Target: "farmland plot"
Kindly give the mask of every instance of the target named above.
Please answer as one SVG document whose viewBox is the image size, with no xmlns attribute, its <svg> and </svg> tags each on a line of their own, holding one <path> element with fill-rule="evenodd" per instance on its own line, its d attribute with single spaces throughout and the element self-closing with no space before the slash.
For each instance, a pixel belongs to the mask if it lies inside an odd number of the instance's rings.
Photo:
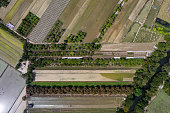
<svg viewBox="0 0 170 113">
<path fill-rule="evenodd" d="M 63 36 L 60 41 L 61 42 L 63 42 L 66 38 L 68 35 L 73 34 L 75 35 L 80 30 L 87 33 L 87 35 L 83 42 L 90 42 L 94 40 L 94 39 L 98 37 L 100 28 L 101 28 L 105 21 L 110 15 L 114 9 L 118 2 L 118 0 L 113 1 L 111 0 L 88 0 L 83 3 L 78 2 L 77 4 L 81 4 L 82 5 L 80 9 L 77 11 L 76 11 L 73 9 L 72 9 L 73 11 L 72 13 L 75 14 L 74 18 L 70 17 L 70 23 L 66 29 L 66 31 L 63 35 Z M 69 22 L 67 22 L 67 21 L 60 19 L 64 24 Z M 73 13 L 74 11 L 77 12 L 76 14 L 74 13 Z M 62 19 L 64 13 L 61 16 Z M 72 0 L 70 3 L 73 2 Z M 77 8 L 78 10 L 78 7 Z M 67 11 L 67 8 L 66 9 Z"/>
<path fill-rule="evenodd" d="M 136 34 L 138 31 L 140 27 L 140 24 L 138 23 L 134 23 L 131 27 L 129 32 L 127 34 L 123 40 L 123 42 L 133 42 L 134 38 L 135 38 Z"/>
<path fill-rule="evenodd" d="M 165 0 L 163 1 L 164 0 L 155 0 L 157 1 L 157 5 L 155 2 L 155 4 L 158 8 L 159 9 L 158 5 L 159 6 L 160 6 L 159 3 L 160 5 L 162 1 L 164 2 L 163 3 L 160 9 L 159 13 L 157 17 L 162 19 L 162 20 L 166 21 L 170 23 L 170 1 L 169 0 Z"/>
<path fill-rule="evenodd" d="M 161 17 L 160 15 L 159 17 L 160 14 L 161 16 L 161 12 L 163 13 L 161 9 L 160 12 L 159 9 L 160 9 L 161 3 L 162 5 L 163 0 L 154 0 L 154 2 L 149 13 L 145 22 L 145 25 L 150 28 L 151 27 L 152 27 L 154 21 L 157 15 L 158 11 L 159 11 L 159 16 L 158 14 L 158 17 L 162 18 Z M 168 17 L 168 16 L 164 11 L 164 18 Z M 162 9 L 163 7 L 164 6 L 161 7 Z"/>
<path fill-rule="evenodd" d="M 149 0 L 144 7 L 140 13 L 137 17 L 136 21 L 140 23 L 144 23 L 145 22 L 145 18 L 146 18 L 149 12 L 152 5 L 152 1 L 154 0 Z"/>
<path fill-rule="evenodd" d="M 141 28 L 137 36 L 136 35 L 136 40 L 135 38 L 134 42 L 139 43 L 146 42 L 144 43 L 149 42 L 155 42 L 160 39 L 164 37 L 163 36 L 157 33 L 152 31 L 152 30 L 145 28 Z"/>
<path fill-rule="evenodd" d="M 23 44 L 13 36 L 6 31 L 0 28 L 0 50 L 1 54 L 0 57 L 7 62 L 13 66 L 15 66 L 19 60 L 23 52 Z"/>
<path fill-rule="evenodd" d="M 129 17 L 133 11 L 137 4 L 139 0 L 134 0 L 136 1 L 131 0 L 127 0 L 129 1 L 125 3 L 121 11 L 116 18 L 113 24 L 112 25 L 105 34 L 102 41 L 104 43 L 120 43 L 122 39 L 122 35 L 125 36 L 123 35 L 125 34 L 121 34 L 121 37 L 117 38 L 117 37 L 124 26 L 125 25 L 129 26 L 128 24 L 132 22 L 128 20 Z"/>
</svg>

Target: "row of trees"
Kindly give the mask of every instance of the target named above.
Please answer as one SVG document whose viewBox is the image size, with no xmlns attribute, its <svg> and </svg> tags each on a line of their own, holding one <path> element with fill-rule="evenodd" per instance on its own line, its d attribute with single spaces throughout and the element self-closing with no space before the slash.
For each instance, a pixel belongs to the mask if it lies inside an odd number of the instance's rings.
<svg viewBox="0 0 170 113">
<path fill-rule="evenodd" d="M 118 12 L 120 12 L 122 8 L 122 4 L 125 2 L 127 2 L 127 0 L 123 0 L 125 1 L 117 5 L 115 10 L 113 12 L 109 18 L 108 16 L 108 18 L 102 27 L 99 32 L 100 34 L 100 36 L 92 42 L 96 43 L 99 43 L 102 39 L 102 38 L 108 29 L 110 28 L 118 14 Z"/>
<path fill-rule="evenodd" d="M 94 51 L 41 51 L 43 52 L 39 51 L 29 51 L 28 54 L 28 56 L 41 57 L 54 57 L 69 56 L 92 56 L 94 53 Z"/>
<path fill-rule="evenodd" d="M 34 27 L 35 27 L 39 20 L 39 18 L 35 15 L 33 13 L 29 12 L 26 17 L 22 20 L 22 22 L 19 27 L 18 26 L 17 32 L 26 37 L 30 32 L 33 28 Z"/>
<path fill-rule="evenodd" d="M 170 41 L 166 40 L 167 39 L 166 37 L 170 38 L 170 36 L 166 36 L 165 38 L 166 42 L 161 42 L 157 45 L 157 49 L 152 53 L 150 57 L 149 56 L 143 64 L 142 68 L 137 70 L 135 74 L 133 85 L 133 94 L 129 95 L 128 96 L 123 104 L 122 108 L 118 109 L 117 113 L 124 113 L 128 112 L 137 113 L 143 113 L 145 108 L 148 104 L 151 99 L 151 97 L 156 95 L 158 93 L 159 87 L 160 86 L 164 84 L 162 83 L 168 79 L 168 71 L 163 68 L 161 68 L 165 65 L 169 64 L 169 58 L 170 58 L 169 54 L 169 50 L 170 50 L 168 46 L 169 46 Z"/>
<path fill-rule="evenodd" d="M 45 42 L 57 43 L 59 41 L 65 30 L 66 29 L 61 29 L 61 28 L 63 24 L 60 20 L 57 20 L 53 27 L 50 31 L 45 40 Z"/>
<path fill-rule="evenodd" d="M 87 50 L 92 51 L 97 50 L 101 48 L 101 44 L 90 43 L 80 44 L 65 44 L 67 43 L 59 44 L 32 44 L 28 43 L 27 46 L 27 50 L 32 51 L 59 51 L 63 50 L 64 52 L 64 50 L 68 51 L 69 49 L 69 51 L 73 50 L 71 51 L 75 50 L 80 51 L 84 51 L 82 50 L 89 51 Z"/>
<path fill-rule="evenodd" d="M 0 8 L 3 7 L 7 7 L 8 3 L 9 5 L 9 0 L 0 0 Z"/>
<path fill-rule="evenodd" d="M 61 86 L 63 87 L 57 86 L 50 87 L 44 86 L 34 86 L 28 85 L 27 88 L 27 94 L 33 95 L 38 94 L 99 94 L 99 95 L 103 94 L 107 94 L 111 95 L 116 94 L 130 94 L 132 90 L 132 86 L 131 85 L 121 86 Z"/>
<path fill-rule="evenodd" d="M 85 37 L 86 35 L 86 33 L 81 31 L 80 31 L 76 34 L 78 35 L 72 35 L 72 34 L 68 36 L 66 40 L 63 41 L 66 43 L 81 43 Z"/>
<path fill-rule="evenodd" d="M 59 66 L 106 66 L 104 67 L 113 66 L 123 66 L 128 67 L 139 66 L 143 64 L 144 60 L 142 59 L 128 59 L 120 58 L 122 59 L 106 58 L 99 58 L 95 59 L 91 58 L 73 59 L 66 59 L 56 58 L 58 59 L 50 58 L 41 58 L 37 60 L 36 59 L 32 60 L 34 63 L 35 67 L 44 67 L 52 65 Z"/>
</svg>

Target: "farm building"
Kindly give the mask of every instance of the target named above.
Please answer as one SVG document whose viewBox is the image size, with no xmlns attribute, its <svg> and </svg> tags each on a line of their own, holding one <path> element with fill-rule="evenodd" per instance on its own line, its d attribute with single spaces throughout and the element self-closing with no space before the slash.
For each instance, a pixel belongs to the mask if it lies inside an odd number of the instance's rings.
<svg viewBox="0 0 170 113">
<path fill-rule="evenodd" d="M 7 64 L 1 60 L 0 61 L 0 113 L 23 113 L 23 112 L 26 107 L 26 102 L 22 100 L 22 97 L 26 95 L 25 81 L 26 80 L 21 77 L 21 73 L 17 71 L 12 67 Z"/>
</svg>

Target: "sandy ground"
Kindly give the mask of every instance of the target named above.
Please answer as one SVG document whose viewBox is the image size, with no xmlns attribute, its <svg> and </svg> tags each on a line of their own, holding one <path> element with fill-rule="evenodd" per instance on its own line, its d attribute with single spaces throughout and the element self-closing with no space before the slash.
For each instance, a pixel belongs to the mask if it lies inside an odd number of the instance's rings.
<svg viewBox="0 0 170 113">
<path fill-rule="evenodd" d="M 108 78 L 106 78 L 104 77 L 99 74 L 53 74 L 49 73 L 51 74 L 45 73 L 47 74 L 36 74 L 35 81 L 116 81 Z"/>
<path fill-rule="evenodd" d="M 17 0 L 11 0 L 11 1 L 6 8 L 2 7 L 0 9 L 0 18 L 3 20 L 7 14 L 11 9 L 13 7 Z"/>
<path fill-rule="evenodd" d="M 71 31 L 75 25 L 76 25 L 78 21 L 81 17 L 85 11 L 88 6 L 90 2 L 90 0 L 86 0 L 78 12 L 75 16 L 70 24 L 67 28 L 59 42 L 64 42 L 64 41 L 71 32 Z"/>
<path fill-rule="evenodd" d="M 153 46 L 154 48 L 155 43 L 121 43 L 119 44 L 103 44 L 102 47 L 100 51 L 153 51 L 154 50 Z"/>
<path fill-rule="evenodd" d="M 94 74 L 101 73 L 135 73 L 135 70 L 35 70 L 33 71 L 37 74 L 91 74 L 96 73 Z"/>
</svg>

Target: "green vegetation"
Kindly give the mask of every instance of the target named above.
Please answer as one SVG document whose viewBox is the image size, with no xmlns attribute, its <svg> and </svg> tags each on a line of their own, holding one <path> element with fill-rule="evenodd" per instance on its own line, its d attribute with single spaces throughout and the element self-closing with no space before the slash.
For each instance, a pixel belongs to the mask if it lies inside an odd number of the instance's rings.
<svg viewBox="0 0 170 113">
<path fill-rule="evenodd" d="M 96 86 L 35 86 L 37 85 L 32 86 L 28 85 L 27 88 L 27 94 L 31 95 L 40 94 L 100 94 L 98 95 L 105 94 L 110 94 L 108 95 L 117 94 L 130 94 L 132 90 L 131 87 L 133 86 L 129 85 L 125 85 L 119 86 L 121 85 L 115 86 L 117 85 L 111 86 L 112 85 L 106 86 L 105 85 L 99 86 L 100 85 Z"/>
<path fill-rule="evenodd" d="M 170 77 L 165 81 L 163 89 L 165 92 L 166 93 L 170 96 Z"/>
<path fill-rule="evenodd" d="M 5 17 L 4 20 L 5 23 L 8 23 L 11 19 L 12 21 L 12 19 L 15 14 L 19 9 L 20 5 L 25 1 L 23 0 L 17 0 L 17 1 L 8 13 Z"/>
<path fill-rule="evenodd" d="M 59 41 L 65 30 L 66 29 L 61 29 L 61 28 L 63 24 L 60 20 L 57 20 L 55 24 L 54 23 L 53 27 L 49 33 L 46 39 L 45 38 L 45 42 L 52 42 L 57 43 Z"/>
<path fill-rule="evenodd" d="M 162 89 L 158 94 L 156 98 L 151 102 L 147 109 L 147 112 L 150 113 L 169 113 L 170 109 L 169 104 L 170 106 L 170 103 L 169 99 L 170 101 L 170 96 L 168 96 Z"/>
<path fill-rule="evenodd" d="M 133 85 L 134 89 L 133 90 L 133 94 L 127 96 L 122 108 L 118 109 L 118 113 L 134 112 L 135 113 L 142 113 L 144 112 L 144 108 L 146 107 L 153 96 L 157 95 L 157 94 L 159 90 L 159 86 L 163 85 L 163 82 L 167 80 L 168 78 L 168 72 L 163 68 L 161 68 L 165 65 L 169 64 L 170 52 L 169 43 L 170 45 L 170 35 L 167 35 L 165 38 L 166 42 L 162 42 L 158 43 L 157 48 L 151 55 L 151 56 L 147 58 L 145 62 L 143 64 L 142 68 L 137 70 L 135 74 Z"/>
<path fill-rule="evenodd" d="M 123 1 L 122 3 L 118 4 L 112 14 L 112 15 L 108 17 L 108 18 L 102 27 L 99 32 L 100 34 L 100 36 L 92 42 L 96 43 L 99 43 L 102 39 L 102 38 L 109 28 L 110 28 L 118 14 L 117 13 L 121 11 L 122 7 L 122 5 Z M 127 0 L 124 0 L 125 3 Z"/>
<path fill-rule="evenodd" d="M 66 40 L 63 41 L 66 43 L 78 43 L 82 42 L 86 35 L 86 33 L 81 31 L 79 31 L 76 36 L 71 34 L 72 35 L 68 36 Z"/>
<path fill-rule="evenodd" d="M 59 66 L 86 66 L 84 67 L 89 66 L 99 66 L 103 67 L 116 66 L 131 67 L 138 66 L 142 65 L 144 61 L 143 59 L 127 59 L 121 58 L 123 59 L 106 58 L 100 58 L 94 59 L 90 58 L 74 59 L 67 59 L 55 58 L 57 59 L 51 58 L 39 58 L 38 60 L 32 59 L 32 63 L 33 62 L 35 67 L 44 67 L 52 65 Z"/>
<path fill-rule="evenodd" d="M 155 23 L 153 27 L 153 31 L 157 32 L 164 35 L 170 35 L 170 24 L 169 23 L 158 18 L 157 18 Z"/>
<path fill-rule="evenodd" d="M 21 24 L 20 25 L 17 30 L 17 32 L 26 37 L 31 31 L 33 28 L 34 27 L 35 27 L 39 20 L 39 18 L 35 15 L 33 13 L 29 12 L 25 18 L 26 19 L 23 19 Z"/>
<path fill-rule="evenodd" d="M 0 24 L 0 42 L 1 58 L 13 66 L 15 66 L 19 60 L 21 55 L 22 55 L 23 51 L 23 43 L 21 41 L 22 41 L 24 42 L 24 40 L 12 31 L 6 27 L 2 24 Z M 20 40 L 17 39 L 21 39 L 21 40 L 20 42 Z"/>
<path fill-rule="evenodd" d="M 9 3 L 9 1 L 7 0 L 0 0 L 0 7 L 7 7 L 7 6 Z"/>
<path fill-rule="evenodd" d="M 119 81 L 123 81 L 123 78 L 133 78 L 134 74 L 130 73 L 101 73 L 102 76 L 108 78 Z"/>
<path fill-rule="evenodd" d="M 65 86 L 98 86 L 99 85 L 100 86 L 105 85 L 105 86 L 120 85 L 131 85 L 131 82 L 32 82 L 31 85 L 34 86 L 32 85 L 43 86 L 62 86 L 60 87 Z"/>
</svg>

